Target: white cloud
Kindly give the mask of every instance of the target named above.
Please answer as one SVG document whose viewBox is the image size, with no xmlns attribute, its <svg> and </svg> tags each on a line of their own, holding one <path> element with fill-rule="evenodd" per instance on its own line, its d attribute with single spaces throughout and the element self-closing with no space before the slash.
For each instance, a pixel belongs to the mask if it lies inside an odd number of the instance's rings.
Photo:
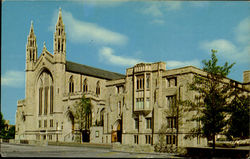
<svg viewBox="0 0 250 159">
<path fill-rule="evenodd" d="M 165 23 L 165 21 L 161 19 L 155 19 L 150 22 L 153 24 L 157 24 L 161 25 Z"/>
<path fill-rule="evenodd" d="M 164 19 L 164 13 L 165 15 L 167 11 L 172 11 L 181 9 L 181 2 L 179 1 L 170 1 L 166 2 L 151 2 L 146 4 L 145 7 L 141 8 L 139 11 L 140 13 L 151 16 L 156 19 L 151 20 L 150 24 L 156 24 L 161 25 L 165 23 Z"/>
<path fill-rule="evenodd" d="M 108 44 L 123 45 L 127 43 L 128 39 L 126 36 L 119 33 L 115 32 L 112 31 L 97 25 L 97 24 L 81 21 L 77 19 L 74 18 L 71 13 L 64 10 L 62 10 L 62 15 L 66 30 L 66 33 L 68 37 L 72 42 L 79 43 L 86 43 L 90 42 L 100 44 Z M 52 19 L 52 23 L 49 29 L 54 31 L 55 29 L 55 25 L 57 21 L 58 15 L 58 10 L 54 15 Z"/>
<path fill-rule="evenodd" d="M 250 52 L 249 46 L 246 46 L 242 48 L 238 47 L 237 47 L 231 42 L 227 40 L 223 39 L 219 39 L 217 40 L 209 41 L 201 43 L 201 48 L 208 51 L 209 50 L 213 49 L 217 50 L 219 54 L 223 56 L 224 58 L 232 60 L 235 62 L 239 62 L 240 63 L 249 62 L 249 58 Z"/>
<path fill-rule="evenodd" d="M 236 37 L 239 42 L 250 45 L 250 17 L 248 17 L 246 18 L 240 22 L 235 31 L 236 33 Z"/>
<path fill-rule="evenodd" d="M 163 15 L 163 13 L 160 8 L 160 5 L 157 3 L 153 3 L 153 4 L 146 7 L 141 10 L 141 13 L 148 15 L 151 15 L 155 17 L 159 17 Z"/>
<path fill-rule="evenodd" d="M 133 66 L 139 63 L 145 62 L 146 61 L 141 61 L 143 60 L 127 57 L 126 57 L 115 55 L 115 53 L 113 49 L 108 47 L 104 47 L 99 50 L 99 57 L 101 61 L 104 61 L 110 64 L 121 66 Z M 178 61 L 172 60 L 166 61 L 167 69 L 171 69 L 176 68 L 187 66 L 194 66 L 199 67 L 201 66 L 199 60 L 195 59 L 197 60 L 185 61 Z M 146 62 L 147 63 L 152 63 L 150 62 Z"/>
<path fill-rule="evenodd" d="M 181 9 L 181 2 L 179 1 L 171 1 L 169 2 L 165 2 L 166 9 L 169 10 L 177 10 Z"/>
<path fill-rule="evenodd" d="M 200 68 L 201 65 L 200 64 L 199 60 L 195 59 L 196 60 L 186 61 L 178 61 L 172 60 L 166 61 L 167 69 L 171 68 L 170 69 L 182 67 L 187 66 L 195 66 L 199 68 Z"/>
<path fill-rule="evenodd" d="M 101 61 L 104 61 L 114 65 L 123 66 L 132 66 L 138 63 L 143 62 L 141 60 L 127 57 L 118 56 L 114 54 L 114 50 L 112 48 L 106 47 L 104 47 L 99 50 L 99 57 Z"/>
<path fill-rule="evenodd" d="M 240 63 L 249 63 L 250 55 L 250 17 L 246 17 L 248 18 L 243 19 L 236 28 L 235 31 L 236 35 L 235 39 L 240 43 L 233 43 L 233 42 L 226 39 L 217 39 L 215 40 L 202 42 L 200 46 L 201 46 L 202 49 L 209 51 L 212 49 L 213 49 L 217 50 L 220 55 L 222 55 L 222 57 L 233 61 L 233 62 Z"/>
<path fill-rule="evenodd" d="M 83 1 L 79 1 L 80 3 L 85 4 L 93 5 L 97 7 L 113 7 L 121 5 L 121 4 L 129 1 L 131 0 L 85 0 Z"/>
<path fill-rule="evenodd" d="M 18 87 L 24 87 L 25 83 L 25 75 L 24 71 L 19 71 L 11 70 L 7 72 L 1 77 L 1 85 L 3 86 Z"/>
<path fill-rule="evenodd" d="M 227 40 L 223 39 L 218 39 L 216 40 L 203 42 L 201 43 L 201 47 L 207 50 L 209 50 L 213 49 L 217 50 L 221 53 L 225 55 L 227 54 L 228 55 L 233 55 L 237 50 L 234 44 Z"/>
<path fill-rule="evenodd" d="M 172 1 L 168 2 L 170 1 L 166 2 L 152 2 L 147 4 L 146 7 L 143 8 L 139 11 L 144 14 L 153 16 L 154 17 L 160 17 L 164 15 L 164 12 L 168 11 L 179 10 L 181 7 L 181 2 L 179 1 L 176 2 Z"/>
</svg>

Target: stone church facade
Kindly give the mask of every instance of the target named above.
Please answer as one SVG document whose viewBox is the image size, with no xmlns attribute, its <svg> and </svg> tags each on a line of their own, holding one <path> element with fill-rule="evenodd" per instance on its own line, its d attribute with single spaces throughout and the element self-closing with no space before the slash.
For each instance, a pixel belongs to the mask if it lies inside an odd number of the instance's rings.
<svg viewBox="0 0 250 159">
<path fill-rule="evenodd" d="M 188 83 L 191 83 L 195 74 L 206 75 L 206 72 L 192 66 L 169 70 L 166 70 L 166 65 L 164 62 L 148 63 L 140 63 L 131 68 L 127 68 L 125 75 L 104 70 L 72 62 L 66 60 L 66 34 L 60 9 L 54 37 L 54 54 L 49 52 L 44 44 L 40 57 L 37 56 L 37 51 L 36 38 L 32 22 L 26 48 L 26 82 L 25 99 L 18 101 L 16 115 L 16 140 L 35 140 L 39 141 L 44 140 L 49 141 L 76 142 L 78 126 L 76 123 L 72 125 L 66 114 L 67 110 L 73 106 L 75 102 L 80 100 L 83 95 L 91 100 L 92 107 L 91 114 L 92 119 L 90 129 L 89 142 L 96 143 L 109 143 L 118 142 L 125 144 L 153 145 L 159 141 L 159 136 L 162 125 L 166 125 L 167 129 L 164 140 L 169 144 L 179 146 L 202 146 L 207 144 L 207 141 L 203 138 L 184 139 L 184 136 L 193 128 L 200 125 L 195 122 L 187 122 L 193 112 L 187 112 L 181 120 L 182 125 L 176 125 L 177 117 L 170 113 L 170 108 L 177 106 L 176 100 L 179 99 L 183 100 L 188 99 L 194 100 L 195 94 L 188 90 Z M 249 90 L 250 75 L 250 71 L 244 71 L 244 83 L 238 83 L 240 88 L 241 87 Z M 232 81 L 230 78 L 225 80 Z"/>
</svg>

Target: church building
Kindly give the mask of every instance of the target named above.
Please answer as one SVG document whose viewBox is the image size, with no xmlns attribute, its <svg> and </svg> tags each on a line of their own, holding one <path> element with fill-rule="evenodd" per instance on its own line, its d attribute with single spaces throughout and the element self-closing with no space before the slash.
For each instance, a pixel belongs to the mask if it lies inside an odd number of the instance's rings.
<svg viewBox="0 0 250 159">
<path fill-rule="evenodd" d="M 25 99 L 17 101 L 16 122 L 16 140 L 29 140 L 59 142 L 78 142 L 79 138 L 79 125 L 68 118 L 67 111 L 73 108 L 74 104 L 81 99 L 83 95 L 91 101 L 91 119 L 88 127 L 88 131 L 81 140 L 85 142 L 96 143 L 114 143 L 148 145 L 155 145 L 159 140 L 160 130 L 164 124 L 166 127 L 165 139 L 166 144 L 180 146 L 203 146 L 207 144 L 206 139 L 198 137 L 190 140 L 183 137 L 193 128 L 199 126 L 200 123 L 194 122 L 188 122 L 188 120 L 194 112 L 186 112 L 182 119 L 178 119 L 176 115 L 170 111 L 175 107 L 181 107 L 175 100 L 195 100 L 195 93 L 188 90 L 188 84 L 192 82 L 194 75 L 206 75 L 206 72 L 198 68 L 191 66 L 168 70 L 166 68 L 166 63 L 162 62 L 148 63 L 140 63 L 130 68 L 126 68 L 126 74 L 116 73 L 72 62 L 66 60 L 66 37 L 65 28 L 62 17 L 61 9 L 60 8 L 53 41 L 54 45 L 54 53 L 51 53 L 46 49 L 45 42 L 40 57 L 38 57 L 36 39 L 33 23 L 31 25 L 26 47 L 26 80 Z M 238 86 L 249 90 L 250 75 L 250 71 L 245 71 L 243 76 L 244 78 L 243 84 L 238 82 Z M 181 120 L 181 125 L 178 124 L 177 120 Z M 225 80 L 232 81 L 230 78 Z"/>
</svg>

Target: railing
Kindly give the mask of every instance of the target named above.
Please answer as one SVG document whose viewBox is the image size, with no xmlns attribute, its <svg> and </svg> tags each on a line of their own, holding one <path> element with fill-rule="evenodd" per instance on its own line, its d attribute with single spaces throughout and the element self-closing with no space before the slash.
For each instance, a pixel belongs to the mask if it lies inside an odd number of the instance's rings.
<svg viewBox="0 0 250 159">
<path fill-rule="evenodd" d="M 90 91 L 86 92 L 82 92 L 78 91 L 80 92 L 65 93 L 62 95 L 64 95 L 63 100 L 75 99 L 79 99 L 83 96 L 81 95 L 85 95 L 86 98 L 88 98 L 100 101 L 105 102 L 104 100 L 99 97 L 101 95 L 98 95 L 94 92 Z"/>
<path fill-rule="evenodd" d="M 71 136 L 69 135 L 72 135 L 72 131 L 70 132 L 64 136 L 64 141 L 66 141 L 66 138 L 70 138 Z M 72 140 L 72 139 L 71 138 L 71 140 Z"/>
<path fill-rule="evenodd" d="M 64 137 L 64 143 L 66 140 L 68 141 L 69 140 L 72 142 L 74 141 L 75 138 L 75 135 L 77 135 L 75 132 L 73 132 L 73 130 L 70 131 L 68 134 L 65 135 Z M 74 131 L 76 131 L 75 129 Z M 67 140 L 67 139 L 69 139 Z"/>
<path fill-rule="evenodd" d="M 80 97 L 85 94 L 85 96 L 91 96 L 96 97 L 96 98 L 100 96 L 101 95 L 97 95 L 95 92 L 91 91 L 85 92 L 77 91 L 79 92 L 68 92 L 63 94 L 64 97 L 73 96 L 79 96 Z"/>
<path fill-rule="evenodd" d="M 151 110 L 150 106 L 143 105 L 143 106 L 138 107 L 140 106 L 135 106 L 134 109 L 135 112 L 150 112 Z"/>
</svg>

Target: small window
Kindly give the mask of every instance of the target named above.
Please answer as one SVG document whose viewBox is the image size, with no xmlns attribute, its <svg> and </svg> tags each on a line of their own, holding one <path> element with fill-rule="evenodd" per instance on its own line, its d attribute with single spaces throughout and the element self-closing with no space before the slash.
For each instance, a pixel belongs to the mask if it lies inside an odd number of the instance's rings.
<svg viewBox="0 0 250 159">
<path fill-rule="evenodd" d="M 171 109 L 174 108 L 175 108 L 176 104 L 176 96 L 175 95 L 173 96 L 168 96 L 166 97 L 166 101 L 167 103 L 166 102 L 167 108 Z"/>
<path fill-rule="evenodd" d="M 124 87 L 122 86 L 116 86 L 117 92 L 117 94 L 123 93 L 124 91 Z"/>
<path fill-rule="evenodd" d="M 134 119 L 135 123 L 135 129 L 139 129 L 139 119 L 137 118 Z"/>
<path fill-rule="evenodd" d="M 177 86 L 177 78 L 175 77 L 170 77 L 172 78 L 167 78 L 167 87 L 172 87 Z"/>
<path fill-rule="evenodd" d="M 134 135 L 134 143 L 137 144 L 138 144 L 138 135 Z"/>
<path fill-rule="evenodd" d="M 167 117 L 167 128 L 177 128 L 177 118 L 175 117 Z"/>
<path fill-rule="evenodd" d="M 96 131 L 95 133 L 95 137 L 98 138 L 99 136 L 99 131 Z"/>
<path fill-rule="evenodd" d="M 149 135 L 145 135 L 146 141 L 145 139 L 146 143 L 147 144 L 151 144 L 151 136 Z"/>
<path fill-rule="evenodd" d="M 166 144 L 177 145 L 176 140 L 176 135 L 166 135 Z"/>
<path fill-rule="evenodd" d="M 53 127 L 53 119 L 51 119 L 50 122 L 50 127 Z"/>
</svg>

